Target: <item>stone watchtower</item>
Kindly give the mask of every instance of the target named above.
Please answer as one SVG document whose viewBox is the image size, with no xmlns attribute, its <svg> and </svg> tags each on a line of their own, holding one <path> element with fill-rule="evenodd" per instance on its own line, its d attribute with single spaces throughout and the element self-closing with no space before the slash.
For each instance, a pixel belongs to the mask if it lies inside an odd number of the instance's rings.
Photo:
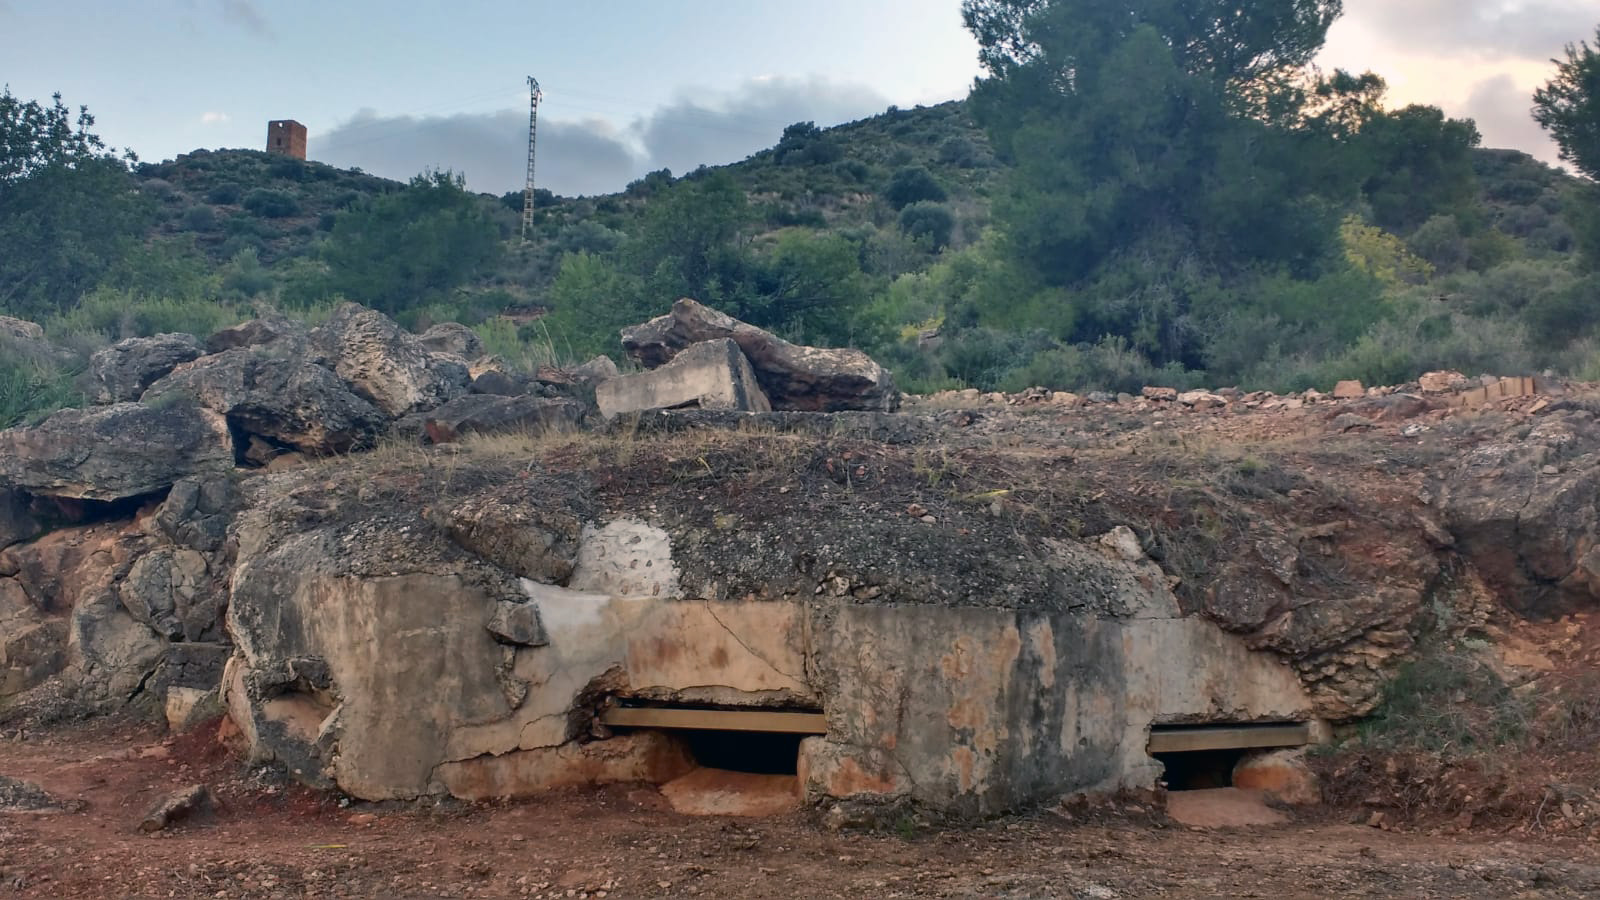
<svg viewBox="0 0 1600 900">
<path fill-rule="evenodd" d="M 273 154 L 284 155 L 303 160 L 306 158 L 307 138 L 307 128 L 296 120 L 275 120 L 269 122 L 266 152 Z"/>
</svg>

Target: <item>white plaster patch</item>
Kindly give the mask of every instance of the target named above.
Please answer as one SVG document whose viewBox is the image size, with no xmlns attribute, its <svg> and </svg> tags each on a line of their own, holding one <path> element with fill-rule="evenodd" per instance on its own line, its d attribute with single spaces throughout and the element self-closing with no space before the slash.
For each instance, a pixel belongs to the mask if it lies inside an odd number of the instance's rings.
<svg viewBox="0 0 1600 900">
<path fill-rule="evenodd" d="M 564 634 L 575 630 L 599 625 L 603 623 L 610 596 L 602 593 L 589 593 L 562 587 L 539 584 L 528 579 L 520 579 L 524 591 L 538 606 L 541 622 L 549 634 Z"/>
<path fill-rule="evenodd" d="M 670 538 L 665 531 L 636 518 L 623 517 L 600 528 L 585 526 L 574 573 L 568 584 L 572 590 L 605 594 L 620 598 L 650 598 L 664 600 L 678 596 L 680 572 L 673 562 Z"/>
</svg>

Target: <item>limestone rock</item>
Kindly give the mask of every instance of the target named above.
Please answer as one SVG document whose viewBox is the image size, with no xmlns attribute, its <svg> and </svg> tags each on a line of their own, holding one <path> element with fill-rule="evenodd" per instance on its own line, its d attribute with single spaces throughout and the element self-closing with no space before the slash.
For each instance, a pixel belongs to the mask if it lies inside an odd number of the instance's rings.
<svg viewBox="0 0 1600 900">
<path fill-rule="evenodd" d="M 222 548 L 228 526 L 239 501 L 234 479 L 230 474 L 182 479 L 174 484 L 167 497 L 156 510 L 151 522 L 166 538 L 176 545 L 207 553 L 214 552 Z"/>
<path fill-rule="evenodd" d="M 0 550 L 15 544 L 33 539 L 43 532 L 43 526 L 30 511 L 29 499 L 21 492 L 0 487 Z"/>
<path fill-rule="evenodd" d="M 21 584 L 11 578 L 0 578 L 0 699 L 15 694 L 39 684 L 66 667 L 67 625 L 63 620 L 49 616 L 34 604 Z"/>
<path fill-rule="evenodd" d="M 117 589 L 122 605 L 141 622 L 170 641 L 215 642 L 223 638 L 221 616 L 226 597 L 221 585 L 211 574 L 205 557 L 196 550 L 161 548 L 138 557 Z"/>
<path fill-rule="evenodd" d="M 548 645 L 549 639 L 540 619 L 537 605 L 531 602 L 514 602 L 503 600 L 496 603 L 494 612 L 487 627 L 497 640 L 511 645 L 535 647 Z"/>
<path fill-rule="evenodd" d="M 597 385 L 620 375 L 617 365 L 609 356 L 600 355 L 573 369 L 572 374 L 578 383 Z"/>
<path fill-rule="evenodd" d="M 1174 388 L 1145 386 L 1140 393 L 1144 399 L 1160 402 L 1173 402 L 1179 400 L 1179 392 Z"/>
<path fill-rule="evenodd" d="M 1254 751 L 1245 755 L 1236 765 L 1232 773 L 1233 786 L 1238 789 L 1263 791 L 1281 803 L 1294 806 L 1313 806 L 1321 803 L 1322 797 L 1319 781 L 1305 761 L 1305 751 L 1301 749 Z"/>
<path fill-rule="evenodd" d="M 56 413 L 37 426 L 0 432 L 0 484 L 8 483 L 34 494 L 112 502 L 162 491 L 184 476 L 231 469 L 234 463 L 230 432 L 222 415 L 183 403 L 157 407 L 132 402 L 87 410 L 66 410 Z"/>
<path fill-rule="evenodd" d="M 546 584 L 566 583 L 576 566 L 582 527 L 577 518 L 569 514 L 552 510 L 532 509 L 508 503 L 494 496 L 477 496 L 443 508 L 428 508 L 424 516 L 459 547 L 519 577 Z"/>
<path fill-rule="evenodd" d="M 729 338 L 701 342 L 679 353 L 667 363 L 651 371 L 610 379 L 597 386 L 596 397 L 602 416 L 609 419 L 621 414 L 656 409 L 688 407 L 768 413 L 772 408 L 739 344 Z"/>
<path fill-rule="evenodd" d="M 206 352 L 213 354 L 235 349 L 254 347 L 271 347 L 285 357 L 299 356 L 305 350 L 310 332 L 302 323 L 274 314 L 222 329 L 211 335 L 206 342 Z"/>
<path fill-rule="evenodd" d="M 468 434 L 540 433 L 553 430 L 560 431 L 573 429 L 583 417 L 584 407 L 573 400 L 525 396 L 508 397 L 489 394 L 470 394 L 450 401 L 427 413 L 423 423 L 424 431 L 434 444 L 453 442 Z"/>
<path fill-rule="evenodd" d="M 370 403 L 355 394 L 335 374 L 305 360 L 280 358 L 266 348 L 247 348 L 222 352 L 185 365 L 151 386 L 144 396 L 144 402 L 157 404 L 183 398 L 227 417 L 228 422 L 244 434 L 262 436 L 304 452 L 323 455 L 369 447 L 385 422 L 385 415 Z"/>
<path fill-rule="evenodd" d="M 677 300 L 670 314 L 622 331 L 622 342 L 629 355 L 649 368 L 659 367 L 695 343 L 724 338 L 734 340 L 746 356 L 774 409 L 812 411 L 868 410 L 893 411 L 900 403 L 891 374 L 859 350 L 800 347 L 689 299 Z"/>
<path fill-rule="evenodd" d="M 441 323 L 433 326 L 419 336 L 418 341 L 424 348 L 433 352 L 449 354 L 465 360 L 473 360 L 482 356 L 484 351 L 483 340 L 472 329 L 458 323 Z"/>
<path fill-rule="evenodd" d="M 1360 381 L 1353 380 L 1339 381 L 1334 388 L 1332 396 L 1340 400 L 1359 399 L 1366 396 L 1365 388 Z"/>
<path fill-rule="evenodd" d="M 0 315 L 0 337 L 7 337 L 22 341 L 44 341 L 44 335 L 42 327 L 32 322 L 8 316 Z"/>
<path fill-rule="evenodd" d="M 126 339 L 93 354 L 87 370 L 79 380 L 85 394 L 92 402 L 104 404 L 137 400 L 150 385 L 180 365 L 202 356 L 205 352 L 198 339 L 186 334 L 163 334 L 151 337 Z"/>
<path fill-rule="evenodd" d="M 461 361 L 428 350 L 419 340 L 383 314 L 349 302 L 338 308 L 328 322 L 313 332 L 312 341 L 331 369 L 360 395 L 392 418 L 412 412 L 430 409 L 465 393 L 470 379 L 467 367 Z"/>
<path fill-rule="evenodd" d="M 1445 393 L 1463 389 L 1469 386 L 1469 379 L 1460 372 L 1452 371 L 1436 371 L 1423 374 L 1419 380 L 1419 388 L 1426 393 Z"/>
<path fill-rule="evenodd" d="M 477 394 L 510 397 L 524 396 L 534 391 L 533 384 L 526 378 L 510 373 L 491 369 L 475 376 L 470 385 L 470 393 Z"/>
<path fill-rule="evenodd" d="M 176 791 L 160 799 L 144 816 L 139 827 L 140 831 L 151 833 L 163 830 L 173 825 L 205 811 L 211 804 L 210 793 L 206 786 L 197 784 Z"/>
<path fill-rule="evenodd" d="M 184 733 L 199 725 L 220 717 L 223 711 L 218 690 L 178 686 L 172 686 L 167 689 L 164 711 L 169 730 L 175 733 Z"/>
</svg>

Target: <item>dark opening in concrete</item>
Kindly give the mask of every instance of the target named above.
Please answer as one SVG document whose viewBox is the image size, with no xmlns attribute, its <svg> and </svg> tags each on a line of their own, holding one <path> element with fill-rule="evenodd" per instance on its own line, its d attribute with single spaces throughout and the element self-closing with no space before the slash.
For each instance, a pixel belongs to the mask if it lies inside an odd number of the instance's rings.
<svg viewBox="0 0 1600 900">
<path fill-rule="evenodd" d="M 1153 757 L 1164 765 L 1166 771 L 1162 779 L 1169 791 L 1204 790 L 1231 787 L 1233 783 L 1233 769 L 1248 751 L 1244 749 L 1221 749 L 1186 752 L 1154 753 Z"/>
<path fill-rule="evenodd" d="M 796 775 L 799 745 L 806 735 L 799 734 L 735 731 L 691 730 L 678 732 L 688 745 L 694 760 L 701 766 L 734 772 L 767 775 Z"/>
</svg>

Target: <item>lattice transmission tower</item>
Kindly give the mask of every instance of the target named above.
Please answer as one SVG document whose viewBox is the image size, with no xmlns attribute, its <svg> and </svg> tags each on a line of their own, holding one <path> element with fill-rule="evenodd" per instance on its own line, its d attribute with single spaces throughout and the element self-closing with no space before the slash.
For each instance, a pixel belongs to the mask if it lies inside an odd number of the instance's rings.
<svg viewBox="0 0 1600 900">
<path fill-rule="evenodd" d="M 535 198 L 535 184 L 536 132 L 538 108 L 542 99 L 542 93 L 538 81 L 530 75 L 527 79 L 530 92 L 530 119 L 527 152 L 527 168 L 522 221 L 522 241 L 526 242 L 532 227 Z"/>
</svg>

